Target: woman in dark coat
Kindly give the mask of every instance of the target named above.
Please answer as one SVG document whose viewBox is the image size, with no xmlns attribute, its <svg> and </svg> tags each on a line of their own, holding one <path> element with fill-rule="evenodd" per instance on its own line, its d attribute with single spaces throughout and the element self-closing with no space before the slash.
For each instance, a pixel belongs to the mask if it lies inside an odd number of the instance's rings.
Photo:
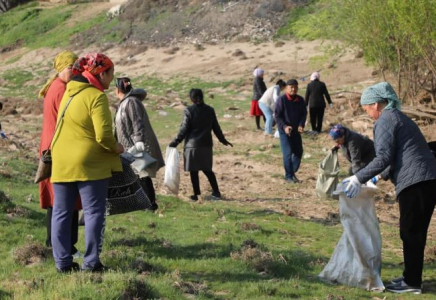
<svg viewBox="0 0 436 300">
<path fill-rule="evenodd" d="M 156 210 L 158 207 L 153 183 L 151 178 L 155 178 L 157 171 L 165 165 L 157 138 L 153 130 L 145 108 L 141 101 L 145 99 L 146 95 L 146 91 L 142 89 L 133 89 L 130 79 L 126 77 L 116 79 L 116 94 L 120 101 L 115 120 L 117 141 L 122 144 L 127 151 L 134 146 L 138 152 L 145 152 L 157 161 L 138 173 L 141 185 L 146 193 L 152 204 L 152 210 Z"/>
<path fill-rule="evenodd" d="M 251 105 L 250 114 L 251 116 L 255 116 L 256 124 L 258 130 L 262 130 L 260 126 L 260 117 L 263 116 L 262 110 L 259 107 L 258 102 L 261 98 L 267 89 L 263 78 L 264 76 L 264 70 L 257 68 L 256 68 L 253 73 L 253 74 L 255 78 L 253 84 L 253 95 Z M 265 122 L 265 117 L 264 120 Z"/>
<path fill-rule="evenodd" d="M 342 126 L 341 124 L 336 124 L 338 125 L 333 126 L 329 133 L 329 134 L 336 143 L 335 149 L 341 149 L 344 156 L 351 164 L 349 170 L 349 174 L 353 175 L 370 163 L 375 157 L 374 142 L 366 136 L 364 136 L 347 128 Z"/>
<path fill-rule="evenodd" d="M 330 109 L 333 105 L 325 83 L 319 80 L 320 76 L 319 72 L 315 72 L 311 74 L 311 82 L 308 84 L 306 92 L 305 99 L 306 106 L 309 106 L 311 126 L 312 126 L 312 133 L 316 134 L 321 133 L 322 129 L 322 125 L 324 113 L 326 107 L 325 98 L 329 104 Z"/>
<path fill-rule="evenodd" d="M 203 93 L 201 89 L 191 89 L 190 94 L 190 98 L 193 104 L 184 110 L 184 115 L 178 135 L 169 145 L 169 147 L 175 147 L 185 139 L 184 152 L 184 170 L 190 172 L 190 175 L 194 193 L 189 199 L 196 201 L 201 193 L 199 182 L 198 172 L 202 170 L 210 182 L 212 189 L 212 199 L 219 200 L 221 196 L 215 174 L 212 170 L 213 160 L 213 144 L 211 132 L 212 130 L 221 143 L 227 146 L 234 146 L 225 139 L 218 122 L 214 109 L 204 103 L 203 97 Z"/>
</svg>

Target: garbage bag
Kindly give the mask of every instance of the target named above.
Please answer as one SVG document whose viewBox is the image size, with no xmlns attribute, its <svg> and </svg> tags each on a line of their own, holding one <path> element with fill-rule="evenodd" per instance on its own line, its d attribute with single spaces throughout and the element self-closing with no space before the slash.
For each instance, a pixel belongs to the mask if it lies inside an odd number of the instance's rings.
<svg viewBox="0 0 436 300">
<path fill-rule="evenodd" d="M 368 182 L 362 189 L 360 193 L 356 198 L 350 199 L 342 192 L 342 184 L 338 184 L 338 189 L 334 192 L 339 194 L 340 216 L 344 231 L 336 247 L 330 260 L 323 270 L 318 276 L 322 279 L 331 282 L 335 282 L 372 291 L 384 291 L 384 286 L 380 276 L 381 270 L 381 237 L 378 220 L 376 215 L 374 201 L 374 194 L 377 189 L 374 184 Z"/>
<path fill-rule="evenodd" d="M 180 160 L 179 153 L 177 149 L 172 147 L 167 147 L 166 150 L 165 162 L 166 166 L 165 169 L 164 184 L 172 194 L 178 195 L 180 179 L 179 164 Z"/>
<path fill-rule="evenodd" d="M 338 175 L 340 170 L 339 166 L 338 155 L 337 151 L 329 151 L 328 155 L 324 159 L 320 164 L 316 186 L 316 192 L 317 196 L 321 198 L 325 198 L 332 197 L 338 183 Z"/>
</svg>

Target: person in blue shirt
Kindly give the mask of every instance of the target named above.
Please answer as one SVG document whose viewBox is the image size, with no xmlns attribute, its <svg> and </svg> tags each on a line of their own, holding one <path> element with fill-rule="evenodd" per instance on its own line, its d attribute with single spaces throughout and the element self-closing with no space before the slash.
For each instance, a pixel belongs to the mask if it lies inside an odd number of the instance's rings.
<svg viewBox="0 0 436 300">
<path fill-rule="evenodd" d="M 289 79 L 286 84 L 285 94 L 280 97 L 277 101 L 275 111 L 275 116 L 280 138 L 281 149 L 283 157 L 283 162 L 285 170 L 285 180 L 289 183 L 300 183 L 300 181 L 295 174 L 298 171 L 303 153 L 303 147 L 301 135 L 304 129 L 307 115 L 307 109 L 303 98 L 297 94 L 298 92 L 298 81 L 295 79 Z"/>
</svg>

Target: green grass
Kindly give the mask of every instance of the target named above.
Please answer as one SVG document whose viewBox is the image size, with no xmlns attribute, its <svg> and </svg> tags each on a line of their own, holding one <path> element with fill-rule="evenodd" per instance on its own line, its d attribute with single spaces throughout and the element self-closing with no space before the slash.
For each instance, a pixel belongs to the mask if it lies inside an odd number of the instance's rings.
<svg viewBox="0 0 436 300">
<path fill-rule="evenodd" d="M 189 284 L 205 285 L 195 293 L 195 299 L 286 299 L 291 298 L 324 299 L 328 296 L 349 299 L 371 299 L 375 295 L 359 289 L 325 284 L 316 278 L 331 254 L 342 232 L 341 225 L 327 226 L 318 223 L 291 217 L 254 207 L 238 207 L 228 202 L 187 203 L 172 197 L 160 196 L 161 215 L 148 212 L 140 212 L 108 217 L 102 258 L 103 262 L 112 267 L 113 271 L 100 275 L 76 273 L 71 275 L 57 275 L 52 258 L 30 267 L 24 267 L 14 262 L 12 254 L 15 249 L 30 242 L 42 243 L 45 238 L 44 211 L 39 209 L 37 201 L 37 186 L 30 183 L 30 174 L 0 182 L 0 189 L 10 195 L 14 204 L 30 212 L 27 217 L 9 217 L 1 212 L 0 259 L 0 299 L 118 299 L 123 295 L 129 294 L 150 298 L 183 299 L 188 297 L 177 287 Z M 263 252 L 271 252 L 272 260 L 267 265 L 267 272 L 259 272 L 255 264 L 232 259 L 231 253 L 240 250 L 242 243 L 249 239 L 254 240 Z M 400 275 L 402 266 L 398 265 L 398 257 L 389 252 L 384 259 L 384 277 Z M 1 160 L 3 165 L 18 172 L 35 169 L 26 161 L 13 157 Z M 153 272 L 141 274 L 133 269 L 138 258 L 152 266 Z M 250 230 L 243 229 L 243 223 L 256 224 L 257 228 Z M 83 229 L 81 229 L 78 247 L 83 252 Z M 433 295 L 423 295 L 419 299 L 431 299 Z M 392 294 L 385 294 L 386 299 L 396 299 Z M 414 299 L 411 295 L 401 299 Z M 35 199 L 29 202 L 29 194 Z"/>
<path fill-rule="evenodd" d="M 90 4 L 62 5 L 52 8 L 39 8 L 37 2 L 31 2 L 31 3 L 19 6 L 3 14 L 0 20 L 0 47 L 8 46 L 18 44 L 34 49 L 45 47 L 65 47 L 69 45 L 75 35 L 79 35 L 82 42 L 87 42 L 87 31 L 92 28 L 106 22 L 105 12 L 85 21 L 78 23 L 66 25 L 66 21 L 68 21 L 72 15 L 74 10 L 85 9 L 84 5 Z M 115 39 L 119 40 L 120 36 L 103 36 L 100 42 L 111 41 Z M 113 28 L 117 21 L 112 20 L 106 25 L 109 29 Z"/>
</svg>

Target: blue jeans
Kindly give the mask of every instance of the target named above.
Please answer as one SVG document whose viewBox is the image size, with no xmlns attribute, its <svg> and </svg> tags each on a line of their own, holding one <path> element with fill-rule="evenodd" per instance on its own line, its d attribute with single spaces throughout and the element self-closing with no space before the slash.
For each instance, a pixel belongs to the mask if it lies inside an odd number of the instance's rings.
<svg viewBox="0 0 436 300">
<path fill-rule="evenodd" d="M 273 120 L 273 113 L 270 107 L 269 108 L 266 104 L 259 102 L 258 103 L 259 107 L 263 113 L 265 117 L 266 121 L 265 122 L 265 133 L 268 134 L 273 134 L 272 128 Z"/>
<path fill-rule="evenodd" d="M 105 218 L 106 202 L 109 179 L 100 180 L 79 182 L 53 183 L 53 187 L 55 196 L 52 217 L 52 239 L 53 255 L 55 262 L 57 268 L 64 268 L 69 266 L 73 263 L 73 258 L 71 254 L 71 231 L 72 217 L 77 198 L 80 193 L 85 221 L 85 242 L 86 250 L 84 255 L 83 268 L 92 268 L 98 266 L 100 262 L 99 257 L 102 248 L 105 225 Z"/>
<path fill-rule="evenodd" d="M 285 170 L 285 178 L 288 179 L 292 178 L 298 170 L 300 165 L 303 152 L 303 148 L 301 135 L 298 133 L 292 133 L 291 136 L 286 135 L 284 131 L 279 130 L 280 140 L 281 149 L 283 157 L 283 162 Z"/>
</svg>

